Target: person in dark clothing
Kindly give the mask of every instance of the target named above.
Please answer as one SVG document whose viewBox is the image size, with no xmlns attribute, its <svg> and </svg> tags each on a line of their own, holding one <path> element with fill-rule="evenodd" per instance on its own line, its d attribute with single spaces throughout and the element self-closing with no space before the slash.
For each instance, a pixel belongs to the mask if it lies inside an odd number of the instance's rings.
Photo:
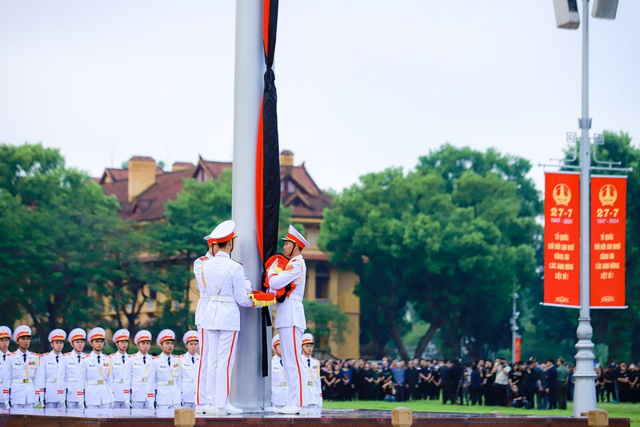
<svg viewBox="0 0 640 427">
<path fill-rule="evenodd" d="M 548 359 L 547 362 L 548 369 L 547 370 L 547 385 L 546 392 L 548 399 L 548 409 L 556 409 L 557 407 L 556 399 L 557 387 L 557 370 L 554 363 L 554 359 Z"/>
<path fill-rule="evenodd" d="M 451 364 L 450 370 L 451 380 L 452 387 L 454 391 L 453 402 L 451 403 L 457 403 L 461 405 L 464 403 L 463 398 L 463 390 L 464 386 L 463 382 L 465 378 L 464 377 L 464 368 L 458 359 L 454 359 Z"/>
<path fill-rule="evenodd" d="M 536 371 L 537 366 L 537 362 L 529 360 L 525 365 L 526 370 L 524 375 L 522 387 L 522 391 L 526 399 L 529 403 L 528 409 L 533 409 L 537 386 L 538 378 L 538 371 Z"/>
<path fill-rule="evenodd" d="M 407 368 L 405 372 L 405 400 L 419 400 L 419 371 L 417 370 L 413 361 L 409 361 L 407 364 Z"/>
<path fill-rule="evenodd" d="M 473 406 L 477 404 L 482 405 L 481 393 L 482 389 L 482 375 L 478 366 L 475 362 L 471 367 L 470 382 L 470 389 L 471 405 Z"/>
<path fill-rule="evenodd" d="M 483 372 L 483 376 L 482 393 L 484 397 L 484 402 L 485 406 L 495 406 L 494 384 L 495 374 L 493 371 L 493 362 L 489 360 L 486 360 L 484 366 Z"/>
<path fill-rule="evenodd" d="M 443 404 L 447 404 L 447 402 L 454 403 L 455 395 L 455 391 L 453 383 L 451 368 L 451 362 L 445 359 L 445 363 L 440 369 L 440 375 L 442 391 Z"/>
</svg>

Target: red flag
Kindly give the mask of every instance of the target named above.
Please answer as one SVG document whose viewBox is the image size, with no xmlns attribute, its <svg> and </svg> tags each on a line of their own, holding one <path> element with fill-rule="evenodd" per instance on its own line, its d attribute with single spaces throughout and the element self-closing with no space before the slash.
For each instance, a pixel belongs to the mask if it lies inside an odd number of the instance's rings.
<svg viewBox="0 0 640 427">
<path fill-rule="evenodd" d="M 590 273 L 591 277 L 590 304 L 591 308 L 626 308 L 625 303 L 626 209 L 626 176 L 592 176 L 591 183 L 591 206 Z"/>
<path fill-rule="evenodd" d="M 546 172 L 545 177 L 545 201 L 544 205 L 545 219 L 544 242 L 544 305 L 550 305 L 580 308 L 580 202 L 579 173 L 556 173 Z"/>
</svg>

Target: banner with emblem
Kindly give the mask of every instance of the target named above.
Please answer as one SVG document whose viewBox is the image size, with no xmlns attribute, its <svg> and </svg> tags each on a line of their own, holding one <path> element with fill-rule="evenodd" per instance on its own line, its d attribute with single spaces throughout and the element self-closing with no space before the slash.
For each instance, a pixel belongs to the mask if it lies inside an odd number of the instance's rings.
<svg viewBox="0 0 640 427">
<path fill-rule="evenodd" d="M 626 176 L 591 176 L 591 227 L 590 250 L 590 273 L 591 277 L 590 300 L 590 308 L 626 308 L 625 303 L 626 211 L 626 195 L 627 181 Z"/>
<path fill-rule="evenodd" d="M 578 173 L 568 172 L 545 172 L 545 194 L 544 211 L 545 217 L 544 240 L 544 295 L 543 304 L 547 305 L 580 308 L 580 192 L 579 183 L 580 177 Z"/>
</svg>

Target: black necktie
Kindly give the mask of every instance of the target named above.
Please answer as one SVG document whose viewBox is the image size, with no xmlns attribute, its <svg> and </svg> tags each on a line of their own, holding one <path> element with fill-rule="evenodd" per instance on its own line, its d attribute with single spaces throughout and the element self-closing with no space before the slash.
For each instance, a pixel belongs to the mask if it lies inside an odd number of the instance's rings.
<svg viewBox="0 0 640 427">
<path fill-rule="evenodd" d="M 310 367 L 310 359 L 306 360 L 308 361 L 308 367 Z"/>
<path fill-rule="evenodd" d="M 80 355 L 76 356 L 78 357 L 78 363 L 82 362 L 81 361 L 81 356 Z"/>
<path fill-rule="evenodd" d="M 169 355 L 167 360 L 169 367 L 171 366 L 171 362 L 170 357 Z"/>
<path fill-rule="evenodd" d="M 98 364 L 100 364 L 100 354 L 99 356 L 98 354 L 97 359 Z"/>
<path fill-rule="evenodd" d="M 281 358 L 280 361 L 281 366 L 283 366 L 283 362 Z"/>
<path fill-rule="evenodd" d="M 146 364 L 146 356 L 143 356 L 143 364 Z"/>
<path fill-rule="evenodd" d="M 3 354 L 3 361 L 6 361 L 6 354 Z"/>
<path fill-rule="evenodd" d="M 25 352 L 23 355 L 24 362 L 26 363 L 27 359 L 27 355 Z"/>
<path fill-rule="evenodd" d="M 192 363 L 196 364 L 195 363 L 195 358 L 196 357 L 192 356 Z"/>
<path fill-rule="evenodd" d="M 122 355 L 122 361 L 124 365 L 125 362 L 125 355 Z"/>
<path fill-rule="evenodd" d="M 56 362 L 58 365 L 59 361 L 59 355 L 56 355 Z"/>
</svg>

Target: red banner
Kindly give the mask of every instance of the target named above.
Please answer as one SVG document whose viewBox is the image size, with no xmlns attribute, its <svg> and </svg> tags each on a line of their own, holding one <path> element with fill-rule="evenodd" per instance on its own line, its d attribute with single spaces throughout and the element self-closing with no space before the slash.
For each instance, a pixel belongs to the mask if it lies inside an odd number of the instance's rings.
<svg viewBox="0 0 640 427">
<path fill-rule="evenodd" d="M 515 346 L 514 353 L 515 351 L 514 358 L 514 362 L 521 361 L 521 355 L 522 337 L 520 336 L 516 336 L 515 339 Z"/>
<path fill-rule="evenodd" d="M 590 307 L 595 308 L 625 308 L 625 281 L 626 201 L 626 190 L 627 180 L 625 176 L 591 176 L 591 207 L 590 270 Z"/>
<path fill-rule="evenodd" d="M 544 299 L 543 304 L 579 308 L 580 304 L 580 202 L 579 173 L 558 173 L 546 172 L 545 177 L 545 201 L 544 206 L 545 218 L 544 241 Z"/>
</svg>

